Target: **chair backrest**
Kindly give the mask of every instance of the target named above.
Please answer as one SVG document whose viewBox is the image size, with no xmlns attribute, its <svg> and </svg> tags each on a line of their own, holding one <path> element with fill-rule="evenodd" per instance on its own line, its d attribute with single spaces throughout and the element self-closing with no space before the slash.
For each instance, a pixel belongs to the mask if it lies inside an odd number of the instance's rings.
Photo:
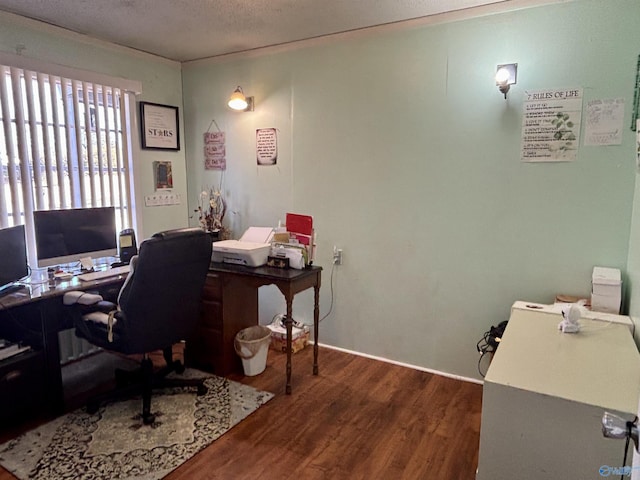
<svg viewBox="0 0 640 480">
<path fill-rule="evenodd" d="M 142 242 L 136 263 L 119 296 L 119 306 L 124 315 L 124 340 L 126 353 L 143 353 L 165 348 L 179 341 L 187 338 L 194 329 L 200 314 L 202 291 L 211 260 L 212 240 L 210 236 L 199 228 L 188 228 L 157 233 L 151 238 Z"/>
</svg>

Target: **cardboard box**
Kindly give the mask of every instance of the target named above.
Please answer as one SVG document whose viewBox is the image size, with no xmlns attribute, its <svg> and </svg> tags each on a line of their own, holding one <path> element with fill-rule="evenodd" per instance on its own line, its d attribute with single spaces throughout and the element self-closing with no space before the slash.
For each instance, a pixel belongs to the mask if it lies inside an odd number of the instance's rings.
<svg viewBox="0 0 640 480">
<path fill-rule="evenodd" d="M 307 332 L 292 340 L 292 353 L 295 353 L 303 349 L 308 343 L 309 337 L 309 333 Z M 283 337 L 277 337 L 272 335 L 271 339 L 270 348 L 274 350 L 279 352 L 286 353 L 286 335 Z"/>
<path fill-rule="evenodd" d="M 283 326 L 271 324 L 266 326 L 272 331 L 271 336 L 270 348 L 277 351 L 286 353 L 286 330 Z M 304 328 L 292 327 L 292 353 L 295 353 L 301 350 L 308 344 L 309 336 L 309 327 L 307 326 L 302 327 Z"/>
</svg>

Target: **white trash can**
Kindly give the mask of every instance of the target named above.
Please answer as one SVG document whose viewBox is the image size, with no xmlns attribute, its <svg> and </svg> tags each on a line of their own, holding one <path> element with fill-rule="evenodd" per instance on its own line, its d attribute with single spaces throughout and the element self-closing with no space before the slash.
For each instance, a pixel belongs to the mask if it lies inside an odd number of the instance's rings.
<svg viewBox="0 0 640 480">
<path fill-rule="evenodd" d="M 260 374 L 265 370 L 267 357 L 271 336 L 271 330 L 265 326 L 257 325 L 242 330 L 237 333 L 234 340 L 235 351 L 240 357 L 242 361 L 244 372 L 246 376 L 254 376 Z"/>
</svg>

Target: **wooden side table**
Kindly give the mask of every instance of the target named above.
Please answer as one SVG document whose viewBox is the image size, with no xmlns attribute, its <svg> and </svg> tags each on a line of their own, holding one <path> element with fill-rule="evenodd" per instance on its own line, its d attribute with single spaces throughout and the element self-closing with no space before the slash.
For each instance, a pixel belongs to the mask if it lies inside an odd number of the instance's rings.
<svg viewBox="0 0 640 480">
<path fill-rule="evenodd" d="M 258 324 L 258 289 L 265 285 L 276 285 L 285 298 L 286 303 L 287 355 L 286 378 L 286 393 L 291 394 L 291 382 L 292 356 L 291 347 L 293 310 L 292 305 L 295 294 L 310 288 L 314 288 L 314 353 L 313 374 L 318 375 L 318 349 L 319 295 L 322 267 L 314 266 L 300 270 L 292 269 L 280 269 L 266 266 L 254 268 L 240 265 L 217 263 L 211 265 L 203 293 L 203 313 L 195 335 L 187 341 L 186 357 L 189 364 L 223 376 L 233 372 L 242 372 L 241 361 L 235 352 L 233 344 L 235 336 L 241 329 Z"/>
</svg>

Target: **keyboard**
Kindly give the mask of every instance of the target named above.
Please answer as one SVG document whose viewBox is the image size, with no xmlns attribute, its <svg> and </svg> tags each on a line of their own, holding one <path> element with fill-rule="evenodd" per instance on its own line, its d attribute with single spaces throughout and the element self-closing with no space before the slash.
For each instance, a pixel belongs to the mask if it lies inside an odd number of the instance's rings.
<svg viewBox="0 0 640 480">
<path fill-rule="evenodd" d="M 86 273 L 78 275 L 79 280 L 87 282 L 104 279 L 121 275 L 125 275 L 129 273 L 130 267 L 129 265 L 122 266 L 111 268 L 104 270 Z"/>
</svg>

